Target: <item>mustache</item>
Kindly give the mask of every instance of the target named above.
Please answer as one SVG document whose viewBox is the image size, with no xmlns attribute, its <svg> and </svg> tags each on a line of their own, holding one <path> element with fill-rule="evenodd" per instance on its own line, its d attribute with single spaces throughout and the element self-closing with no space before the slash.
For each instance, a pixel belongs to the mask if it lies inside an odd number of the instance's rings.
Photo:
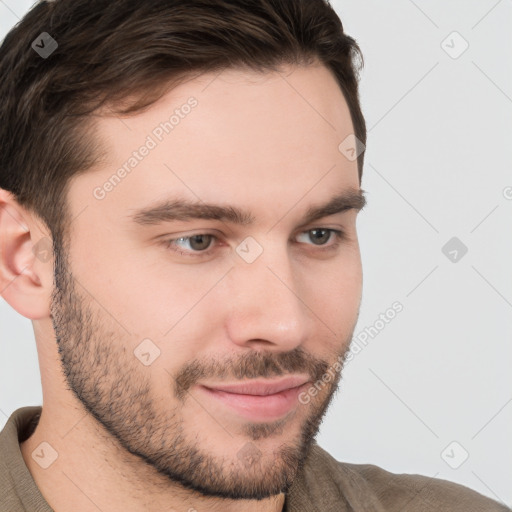
<svg viewBox="0 0 512 512">
<path fill-rule="evenodd" d="M 329 363 L 313 356 L 300 347 L 296 347 L 293 351 L 276 353 L 264 351 L 246 353 L 235 359 L 208 360 L 203 362 L 198 360 L 187 363 L 175 377 L 176 388 L 175 393 L 178 399 L 182 401 L 192 386 L 205 379 L 222 380 L 222 379 L 241 380 L 261 378 L 280 377 L 292 373 L 305 373 L 311 377 L 311 381 L 316 382 L 326 373 L 329 367 Z"/>
</svg>

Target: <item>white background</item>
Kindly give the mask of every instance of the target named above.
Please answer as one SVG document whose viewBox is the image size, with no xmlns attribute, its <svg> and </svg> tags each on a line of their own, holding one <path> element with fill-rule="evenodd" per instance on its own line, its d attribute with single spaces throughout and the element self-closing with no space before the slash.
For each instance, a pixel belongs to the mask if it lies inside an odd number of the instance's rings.
<svg viewBox="0 0 512 512">
<path fill-rule="evenodd" d="M 458 482 L 512 507 L 512 371 L 512 199 L 512 114 L 512 0 L 444 1 L 397 0 L 393 3 L 374 0 L 332 1 L 348 33 L 359 42 L 366 64 L 361 76 L 361 100 L 369 131 L 362 187 L 367 191 L 368 205 L 358 219 L 364 274 L 363 300 L 356 336 L 371 326 L 398 300 L 404 310 L 376 333 L 346 367 L 338 394 L 322 426 L 318 442 L 338 459 L 346 462 L 375 464 L 395 473 L 417 473 Z M 0 297 L 0 428 L 17 407 L 42 404 L 40 377 L 31 322 L 19 315 Z M 23 16 L 33 3 L 25 0 L 0 0 L 0 38 Z M 440 249 L 456 236 L 469 250 L 454 263 Z M 453 465 L 467 452 L 470 457 L 457 469 L 450 468 L 441 455 L 452 442 L 446 458 Z M 469 47 L 457 57 L 467 41 Z"/>
</svg>

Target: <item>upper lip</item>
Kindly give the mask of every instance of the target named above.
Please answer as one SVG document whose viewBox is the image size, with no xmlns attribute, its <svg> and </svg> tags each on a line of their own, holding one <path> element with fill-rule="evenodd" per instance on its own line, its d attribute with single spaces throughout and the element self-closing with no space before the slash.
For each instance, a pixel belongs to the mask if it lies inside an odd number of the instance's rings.
<svg viewBox="0 0 512 512">
<path fill-rule="evenodd" d="M 238 394 L 256 395 L 265 396 L 301 386 L 308 382 L 310 378 L 299 375 L 295 375 L 275 380 L 253 380 L 230 384 L 202 384 L 204 387 L 215 390 Z"/>
</svg>

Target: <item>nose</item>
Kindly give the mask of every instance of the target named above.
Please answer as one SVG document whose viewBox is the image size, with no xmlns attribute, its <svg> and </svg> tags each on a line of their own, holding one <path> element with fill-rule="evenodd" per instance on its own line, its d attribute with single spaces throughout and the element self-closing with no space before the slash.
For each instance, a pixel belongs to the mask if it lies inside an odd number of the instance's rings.
<svg viewBox="0 0 512 512">
<path fill-rule="evenodd" d="M 242 261 L 238 262 L 230 273 L 228 287 L 230 291 L 230 306 L 226 321 L 226 328 L 230 341 L 238 346 L 278 351 L 291 351 L 304 343 L 312 334 L 315 317 L 309 306 L 311 298 L 307 296 L 305 287 L 301 287 L 300 273 L 298 268 L 294 268 L 285 248 L 281 250 L 265 250 L 257 260 L 249 264 Z"/>
</svg>

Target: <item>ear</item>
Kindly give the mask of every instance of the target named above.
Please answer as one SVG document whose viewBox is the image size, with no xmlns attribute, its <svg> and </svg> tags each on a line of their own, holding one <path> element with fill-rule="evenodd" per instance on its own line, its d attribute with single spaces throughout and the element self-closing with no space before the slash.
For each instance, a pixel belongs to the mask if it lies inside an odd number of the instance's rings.
<svg viewBox="0 0 512 512">
<path fill-rule="evenodd" d="M 8 191 L 0 188 L 0 295 L 19 313 L 25 317 L 34 320 L 50 317 L 50 300 L 53 287 L 53 251 L 51 237 L 46 230 L 41 229 L 33 214 L 22 207 Z"/>
</svg>

